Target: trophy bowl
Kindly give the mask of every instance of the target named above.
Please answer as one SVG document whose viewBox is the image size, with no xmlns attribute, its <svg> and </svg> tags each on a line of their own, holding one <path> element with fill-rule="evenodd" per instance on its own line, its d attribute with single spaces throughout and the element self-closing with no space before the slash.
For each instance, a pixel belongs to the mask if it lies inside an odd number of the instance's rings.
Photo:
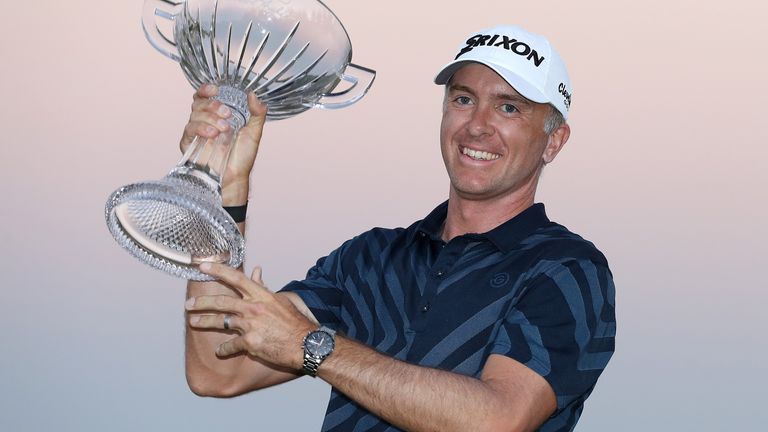
<svg viewBox="0 0 768 432">
<path fill-rule="evenodd" d="M 352 105 L 366 94 L 376 76 L 374 71 L 351 63 L 352 53 L 350 40 L 341 22 L 321 1 L 314 0 L 145 0 L 142 22 L 146 37 L 157 50 L 179 63 L 185 76 L 195 89 L 210 82 L 220 88 L 215 98 L 232 109 L 229 130 L 212 139 L 195 137 L 179 163 L 162 179 L 123 186 L 111 194 L 106 203 L 105 214 L 109 230 L 120 245 L 141 261 L 176 276 L 194 280 L 212 280 L 196 268 L 202 262 L 216 262 L 238 267 L 242 264 L 246 244 L 235 222 L 221 206 L 221 182 L 231 148 L 241 127 L 248 121 L 247 94 L 253 92 L 268 107 L 267 120 L 286 119 L 312 108 L 335 109 Z"/>
</svg>

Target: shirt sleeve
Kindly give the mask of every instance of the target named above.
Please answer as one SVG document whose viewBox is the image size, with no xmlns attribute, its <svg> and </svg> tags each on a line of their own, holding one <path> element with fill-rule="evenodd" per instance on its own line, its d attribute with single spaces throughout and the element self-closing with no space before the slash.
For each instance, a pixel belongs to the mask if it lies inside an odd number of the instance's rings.
<svg viewBox="0 0 768 432">
<path fill-rule="evenodd" d="M 584 401 L 593 388 L 613 353 L 616 328 L 615 313 L 615 291 L 611 273 L 606 265 L 587 260 L 570 260 L 551 264 L 528 284 L 518 302 L 512 306 L 501 326 L 492 348 L 492 353 L 505 355 L 522 363 L 545 378 L 554 391 L 557 399 L 557 409 L 553 417 L 563 415 L 567 417 L 579 415 Z"/>
<path fill-rule="evenodd" d="M 319 259 L 315 265 L 309 269 L 305 279 L 300 281 L 292 281 L 279 291 L 284 292 L 294 292 L 301 298 L 320 324 L 337 330 L 341 321 L 342 285 L 340 281 L 344 280 L 342 268 L 342 256 L 349 243 L 349 241 L 327 256 Z"/>
</svg>

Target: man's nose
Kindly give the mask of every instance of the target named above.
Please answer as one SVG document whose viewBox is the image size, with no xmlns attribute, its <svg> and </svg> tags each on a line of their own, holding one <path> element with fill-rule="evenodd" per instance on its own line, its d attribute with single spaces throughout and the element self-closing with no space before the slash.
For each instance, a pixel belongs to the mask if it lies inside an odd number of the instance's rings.
<svg viewBox="0 0 768 432">
<path fill-rule="evenodd" d="M 491 122 L 491 117 L 493 113 L 492 107 L 478 105 L 473 111 L 467 125 L 467 128 L 471 136 L 478 137 L 486 135 L 491 135 L 495 132 Z"/>
</svg>

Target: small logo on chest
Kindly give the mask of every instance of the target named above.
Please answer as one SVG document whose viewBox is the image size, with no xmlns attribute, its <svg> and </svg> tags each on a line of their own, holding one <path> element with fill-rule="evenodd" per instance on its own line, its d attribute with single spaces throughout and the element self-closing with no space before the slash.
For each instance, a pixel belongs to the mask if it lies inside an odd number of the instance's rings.
<svg viewBox="0 0 768 432">
<path fill-rule="evenodd" d="M 510 280 L 509 274 L 505 272 L 495 274 L 490 281 L 490 285 L 494 288 L 499 288 L 507 285 Z"/>
</svg>

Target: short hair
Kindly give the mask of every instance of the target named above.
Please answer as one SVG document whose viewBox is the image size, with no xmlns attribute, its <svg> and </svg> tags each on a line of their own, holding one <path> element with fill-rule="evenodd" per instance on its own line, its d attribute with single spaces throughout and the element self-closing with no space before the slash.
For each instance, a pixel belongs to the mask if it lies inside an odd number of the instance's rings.
<svg viewBox="0 0 768 432">
<path fill-rule="evenodd" d="M 544 124 L 544 131 L 548 136 L 552 133 L 558 128 L 566 122 L 561 112 L 557 109 L 550 103 L 548 106 L 550 111 L 545 119 Z"/>
</svg>

